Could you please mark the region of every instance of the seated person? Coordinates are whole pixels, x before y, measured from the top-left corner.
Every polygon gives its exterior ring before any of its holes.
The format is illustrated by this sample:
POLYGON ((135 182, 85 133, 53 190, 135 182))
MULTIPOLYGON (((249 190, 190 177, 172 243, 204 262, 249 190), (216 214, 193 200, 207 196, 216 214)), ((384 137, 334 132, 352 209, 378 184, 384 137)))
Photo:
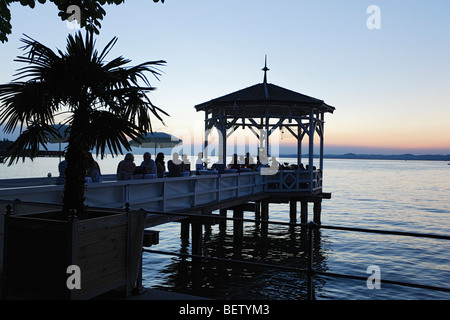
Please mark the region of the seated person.
POLYGON ((165 169, 164 154, 161 152, 157 154, 155 162, 156 163, 157 171, 157 176, 158 178, 162 178, 164 177, 165 169))
POLYGON ((262 168, 269 167, 268 162, 267 156, 263 153, 259 153, 261 154, 257 157, 256 171, 260 171, 262 168))
POLYGON ((280 164, 276 159, 276 157, 272 157, 271 159, 272 159, 271 165, 270 166, 271 170, 276 170, 277 172, 280 168, 280 164))
POLYGON ((140 173, 144 176, 147 174, 153 174, 157 175, 157 169, 155 161, 152 158, 151 160, 151 155, 149 152, 145 152, 143 156, 143 160, 144 159, 141 164, 140 167, 136 168, 136 172, 134 173, 140 173))
POLYGON ((204 153, 200 152, 198 153, 198 157, 196 161, 196 169, 197 171, 202 170, 204 169, 203 154, 204 153))
POLYGON ((87 157, 87 164, 86 177, 87 177, 91 178, 92 182, 97 183, 97 182, 101 182, 101 173, 100 168, 98 164, 94 159, 91 153, 89 153, 87 157))
POLYGON ((117 171, 117 180, 130 180, 134 179, 134 175, 136 167, 135 163, 134 162, 134 158, 133 154, 129 153, 128 152, 125 156, 124 160, 123 160, 118 164, 117 171))
POLYGON ((240 168, 244 168, 245 166, 245 160, 243 155, 240 155, 239 157, 239 161, 238 161, 240 168))
POLYGON ((168 176, 171 177, 180 177, 183 170, 182 162, 179 158, 179 154, 175 152, 174 154, 173 152, 173 159, 168 161, 168 168, 169 172, 168 176))
POLYGON ((189 159, 188 159, 186 154, 183 154, 182 157, 182 171, 186 172, 190 172, 190 167, 191 165, 189 159))

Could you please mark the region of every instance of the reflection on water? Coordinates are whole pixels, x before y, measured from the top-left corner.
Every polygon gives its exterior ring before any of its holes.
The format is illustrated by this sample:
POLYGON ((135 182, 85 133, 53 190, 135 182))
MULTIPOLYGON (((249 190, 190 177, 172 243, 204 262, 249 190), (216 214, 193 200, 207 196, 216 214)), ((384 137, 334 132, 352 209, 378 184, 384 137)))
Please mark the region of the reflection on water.
MULTIPOLYGON (((299 226, 270 225, 267 229, 261 224, 246 222, 242 241, 235 241, 233 235, 232 222, 228 222, 226 230, 216 225, 205 227, 203 242, 203 255, 220 258, 220 261, 204 260, 200 263, 187 257, 183 258, 178 257, 168 258, 155 253, 144 253, 144 286, 216 299, 257 300, 302 300, 307 298, 307 278, 305 272, 307 268, 307 231, 299 226), (233 262, 227 262, 222 259, 256 262, 266 265, 241 264, 233 262), (280 266, 284 268, 267 267, 267 264, 280 266), (286 270, 286 267, 296 269, 300 271, 286 270), (161 258, 160 265, 153 264, 161 258)), ((379 266, 384 279, 442 287, 448 286, 448 279, 446 275, 450 274, 448 251, 450 247, 449 241, 435 239, 407 238, 401 236, 346 232, 322 229, 314 231, 314 267, 316 271, 341 273, 368 278, 367 267, 373 265, 379 266)), ((328 276, 315 276, 313 281, 316 299, 450 299, 450 293, 383 284, 381 290, 369 290, 365 281, 339 278, 328 276)), ((178 239, 178 248, 154 248, 154 249, 186 254, 191 254, 190 243, 178 239)))
MULTIPOLYGON (((322 224, 329 225, 450 235, 450 213, 448 167, 446 163, 426 161, 367 161, 326 159, 324 177, 325 190, 332 193, 332 199, 322 202, 322 224)), ((321 229, 315 237, 314 250, 314 261, 316 270, 367 277, 367 268, 372 265, 380 266, 381 280, 385 279, 450 288, 450 241, 442 240, 349 232, 321 229)), ((303 273, 246 265, 227 264, 223 262, 205 261, 200 269, 193 269, 190 259, 173 258, 156 254, 146 254, 144 265, 144 286, 221 299, 304 299, 306 294, 306 278, 303 273)), ((205 254, 230 259, 242 259, 293 267, 302 269, 306 268, 304 240, 299 227, 290 229, 286 226, 270 225, 266 233, 261 227, 252 223, 245 223, 244 238, 240 246, 233 242, 232 222, 228 222, 226 232, 222 232, 217 225, 211 227, 211 233, 205 233, 205 254)), ((316 299, 450 299, 450 293, 391 285, 381 282, 381 290, 368 290, 365 281, 323 276, 316 276, 314 280, 316 299)), ((160 244, 153 249, 175 252, 190 252, 189 244, 181 244, 179 225, 161 227, 160 244)), ((272 204, 270 208, 270 220, 289 222, 289 206, 285 204, 272 204)))
MULTIPOLYGON (((235 241, 233 236, 232 223, 228 222, 226 229, 215 226, 205 226, 204 234, 203 255, 220 258, 220 261, 210 260, 204 260, 200 263, 190 258, 173 258, 164 271, 166 278, 158 285, 153 288, 168 289, 178 292, 218 299, 274 299, 281 300, 306 299, 307 283, 305 272, 307 268, 307 230, 298 226, 278 226, 246 222, 244 233, 241 241, 235 241), (266 265, 243 264, 225 261, 225 259, 255 262, 266 265), (270 264, 299 270, 300 271, 282 269, 266 266, 270 264)), ((321 254, 321 231, 315 231, 314 240, 314 269, 322 271, 326 269, 326 259, 321 254)), ((183 243, 178 252, 189 254, 190 249, 189 243, 183 243)), ((314 284, 319 290, 323 283, 323 279, 318 279, 314 284)), ((151 260, 155 254, 151 253, 143 260, 151 260)))
MULTIPOLYGON (((444 162, 422 161, 340 160, 325 159, 324 181, 325 191, 332 193, 332 199, 322 201, 322 224, 329 225, 450 235, 450 183, 448 177, 450 167, 444 162)), ((315 267, 319 270, 367 277, 366 270, 369 265, 378 265, 381 270, 381 278, 450 288, 450 241, 337 231, 322 229, 315 238, 315 267)), ((304 299, 306 294, 306 279, 303 273, 246 265, 239 265, 213 261, 204 261, 201 268, 193 268, 191 259, 145 253, 143 269, 143 286, 223 299, 304 299)), ((270 225, 267 230, 254 223, 246 223, 242 244, 233 243, 232 222, 228 222, 226 231, 221 230, 218 225, 211 226, 204 234, 204 254, 227 259, 242 259, 306 269, 304 241, 299 226, 290 230, 288 226, 270 225)), ((317 299, 450 299, 450 293, 381 284, 381 290, 368 290, 365 281, 319 276, 314 278, 317 299)), ((13 166, 0 165, 0 178, 31 176, 45 177, 49 172, 57 176, 57 158, 40 158, 13 166)), ((180 225, 175 222, 153 228, 160 231, 160 243, 151 249, 179 253, 190 253, 191 246, 180 239, 180 225)), ((285 204, 272 204, 270 208, 270 220, 289 222, 289 206, 285 204)), ((108 158, 100 161, 103 173, 113 173, 122 157, 108 158)), ((283 159, 279 162, 294 162, 296 159, 283 159)))

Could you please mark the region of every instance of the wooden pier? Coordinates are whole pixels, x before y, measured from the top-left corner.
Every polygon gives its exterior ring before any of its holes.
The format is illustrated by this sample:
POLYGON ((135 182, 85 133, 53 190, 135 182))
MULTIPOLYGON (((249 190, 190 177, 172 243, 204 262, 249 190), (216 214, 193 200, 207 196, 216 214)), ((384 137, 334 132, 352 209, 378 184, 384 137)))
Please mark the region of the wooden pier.
MULTIPOLYGON (((310 202, 313 206, 313 221, 317 224, 321 223, 321 200, 330 198, 332 194, 323 192, 324 114, 333 112, 335 108, 317 99, 269 83, 267 83, 267 64, 264 68, 264 82, 197 105, 196 110, 205 112, 204 158, 206 162, 212 155, 213 148, 208 140, 214 128, 218 134, 218 160, 214 170, 200 170, 193 172, 184 172, 182 177, 168 177, 153 179, 140 179, 116 181, 114 176, 103 176, 103 183, 87 183, 85 193, 85 204, 91 208, 108 208, 116 210, 124 209, 146 213, 143 227, 148 228, 169 222, 177 221, 181 223, 181 238, 187 240, 191 234, 192 251, 194 255, 201 253, 203 224, 214 223, 214 219, 223 223, 229 212, 233 214, 233 233, 236 240, 242 239, 244 211, 254 212, 255 221, 263 223, 270 220, 269 204, 274 203, 289 203, 289 219, 294 224, 298 218, 306 225, 308 221, 308 209, 310 202), (248 167, 226 170, 227 148, 227 139, 240 128, 248 128, 259 139, 258 154, 258 169, 248 167), (271 146, 270 138, 274 130, 285 129, 297 140, 297 163, 290 166, 269 166, 271 146), (317 164, 314 159, 314 148, 317 137, 319 138, 319 157, 317 164), (302 141, 306 137, 309 145, 306 153, 302 148, 302 141), (305 155, 307 164, 304 168, 302 162, 305 155)), ((61 206, 64 186, 55 184, 54 178, 49 177, 41 179, 13 179, 0 181, 0 205, 11 204, 14 215, 31 214, 61 206)), ((0 219, 0 237, 3 237, 3 225, 0 219)))
MULTIPOLYGON (((223 210, 240 206, 244 208, 254 207, 254 211, 260 213, 264 219, 267 215, 267 204, 272 203, 290 203, 290 215, 292 222, 297 220, 297 207, 300 203, 301 212, 300 217, 302 222, 307 222, 307 203, 314 203, 314 221, 320 222, 320 209, 322 199, 329 199, 332 194, 322 192, 321 179, 321 171, 314 172, 314 179, 311 186, 296 188, 298 184, 294 184, 287 188, 283 187, 283 183, 272 183, 283 181, 284 177, 296 174, 290 171, 281 171, 272 176, 263 175, 259 172, 251 172, 199 175, 193 175, 184 177, 153 179, 140 179, 125 181, 115 181, 113 175, 105 176, 104 182, 98 183, 86 184, 86 203, 89 207, 110 208, 118 209, 125 208, 125 204, 130 204, 132 210, 142 209, 149 212, 146 226, 151 226, 166 221, 160 214, 167 212, 185 212, 210 213, 217 210, 223 210)), ((20 207, 27 203, 34 203, 22 211, 34 210, 39 211, 46 205, 52 206, 61 204, 63 186, 54 184, 54 178, 30 178, 28 179, 18 179, 0 180, 0 199, 5 203, 16 203, 15 213, 20 213, 20 207)))

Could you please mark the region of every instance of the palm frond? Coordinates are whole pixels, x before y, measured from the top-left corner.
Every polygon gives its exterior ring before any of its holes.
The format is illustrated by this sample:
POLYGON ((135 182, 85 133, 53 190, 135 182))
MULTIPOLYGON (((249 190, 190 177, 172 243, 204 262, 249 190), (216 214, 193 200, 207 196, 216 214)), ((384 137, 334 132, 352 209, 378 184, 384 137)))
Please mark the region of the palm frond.
POLYGON ((84 141, 89 142, 90 148, 96 150, 97 155, 101 154, 103 156, 107 148, 112 153, 116 155, 121 154, 123 150, 122 147, 126 150, 131 150, 128 139, 136 139, 143 133, 138 126, 130 122, 126 119, 119 117, 106 111, 93 111, 90 115, 90 125, 82 133, 84 141))
POLYGON ((29 81, 27 82, 15 82, 3 85, 0 85, 0 116, 0 124, 5 124, 4 131, 11 134, 17 126, 21 128, 31 122, 46 123, 53 123, 55 111, 59 108, 58 104, 54 102, 52 98, 47 96, 46 86, 42 82, 29 81))
POLYGON ((156 67, 165 65, 165 60, 150 61, 140 64, 136 66, 128 67, 124 67, 125 64, 129 62, 129 61, 119 57, 110 62, 103 67, 111 73, 112 79, 116 81, 114 85, 117 87, 124 87, 139 86, 139 80, 141 80, 148 88, 152 87, 145 73, 149 73, 159 80, 159 77, 162 73, 162 71, 156 67))
POLYGON ((98 61, 101 62, 103 61, 106 56, 107 56, 110 51, 114 46, 116 43, 118 39, 117 37, 114 37, 105 47, 102 51, 99 57, 98 56, 98 61))
POLYGON ((29 125, 27 129, 25 129, 13 143, 12 145, 7 148, 6 153, 6 158, 9 159, 8 165, 18 162, 21 157, 24 162, 26 157, 30 157, 32 159, 39 155, 40 146, 47 150, 46 144, 48 143, 49 135, 49 131, 51 134, 55 134, 54 129, 49 126, 45 124, 39 123, 34 123, 29 125))
MULTIPOLYGON (((154 105, 146 94, 156 89, 150 83, 148 76, 153 76, 158 80, 162 73, 160 69, 166 62, 162 60, 149 61, 133 66, 129 66, 130 60, 121 56, 106 62, 105 60, 117 41, 116 37, 110 40, 102 50, 97 51, 93 34, 89 32, 83 37, 81 32, 68 36, 65 53, 60 50, 54 51, 28 36, 22 38, 24 54, 14 60, 27 65, 17 70, 15 82, 0 86, 0 124, 4 124, 4 131, 10 133, 18 127, 23 135, 20 143, 16 144, 15 150, 19 152, 19 145, 31 147, 47 140, 38 138, 30 145, 24 141, 30 141, 32 132, 38 133, 33 125, 37 123, 50 125, 54 123, 54 116, 65 106, 70 114, 67 119, 72 124, 79 109, 86 109, 82 112, 92 117, 91 122, 101 123, 97 118, 102 118, 106 125, 99 125, 100 130, 91 125, 90 138, 85 135, 81 135, 91 146, 95 146, 103 153, 107 147, 114 153, 120 153, 123 147, 128 150, 128 139, 152 130, 152 116, 162 122, 167 113, 154 105), (22 131, 28 126, 28 130, 22 131)), ((71 135, 77 135, 76 130, 71 135)), ((81 144, 83 140, 76 140, 81 144)))
POLYGON ((14 81, 20 80, 24 78, 33 77, 39 77, 43 70, 52 68, 56 62, 60 59, 51 49, 37 41, 26 35, 25 34, 25 38, 19 39, 26 44, 20 48, 27 52, 25 56, 18 56, 15 60, 16 62, 20 62, 28 64, 26 67, 20 68, 14 76, 18 77, 14 81))

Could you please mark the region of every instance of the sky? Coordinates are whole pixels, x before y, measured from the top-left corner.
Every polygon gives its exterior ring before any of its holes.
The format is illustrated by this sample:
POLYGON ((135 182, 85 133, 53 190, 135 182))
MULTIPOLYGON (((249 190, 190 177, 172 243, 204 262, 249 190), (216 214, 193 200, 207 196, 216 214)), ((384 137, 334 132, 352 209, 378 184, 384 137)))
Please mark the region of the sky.
MULTIPOLYGON (((446 0, 421 1, 415 0, 341 0, 306 1, 298 0, 273 1, 263 0, 166 0, 164 4, 140 0, 118 5, 105 5, 106 14, 97 39, 97 48, 101 49, 116 35, 119 41, 107 57, 111 59, 121 55, 132 60, 131 66, 146 61, 163 59, 167 62, 160 80, 150 79, 157 90, 150 94, 151 101, 170 114, 162 124, 154 119, 153 130, 171 133, 187 141, 202 141, 204 113, 195 111, 195 105, 255 84, 262 82, 265 55, 267 54, 268 82, 304 94, 323 100, 337 109, 333 114, 325 114, 325 153, 438 154, 450 154, 450 2, 446 0), (374 5, 379 11, 367 10, 374 5)), ((21 65, 12 61, 22 52, 20 39, 25 34, 54 49, 65 49, 67 35, 76 31, 60 20, 56 6, 48 2, 33 9, 16 4, 10 5, 13 29, 7 43, 0 44, 0 83, 10 82, 15 72, 21 65)), ((291 145, 294 139, 283 133, 281 142, 284 151, 297 151, 291 145)), ((13 137, 0 132, 0 139, 13 137)))

